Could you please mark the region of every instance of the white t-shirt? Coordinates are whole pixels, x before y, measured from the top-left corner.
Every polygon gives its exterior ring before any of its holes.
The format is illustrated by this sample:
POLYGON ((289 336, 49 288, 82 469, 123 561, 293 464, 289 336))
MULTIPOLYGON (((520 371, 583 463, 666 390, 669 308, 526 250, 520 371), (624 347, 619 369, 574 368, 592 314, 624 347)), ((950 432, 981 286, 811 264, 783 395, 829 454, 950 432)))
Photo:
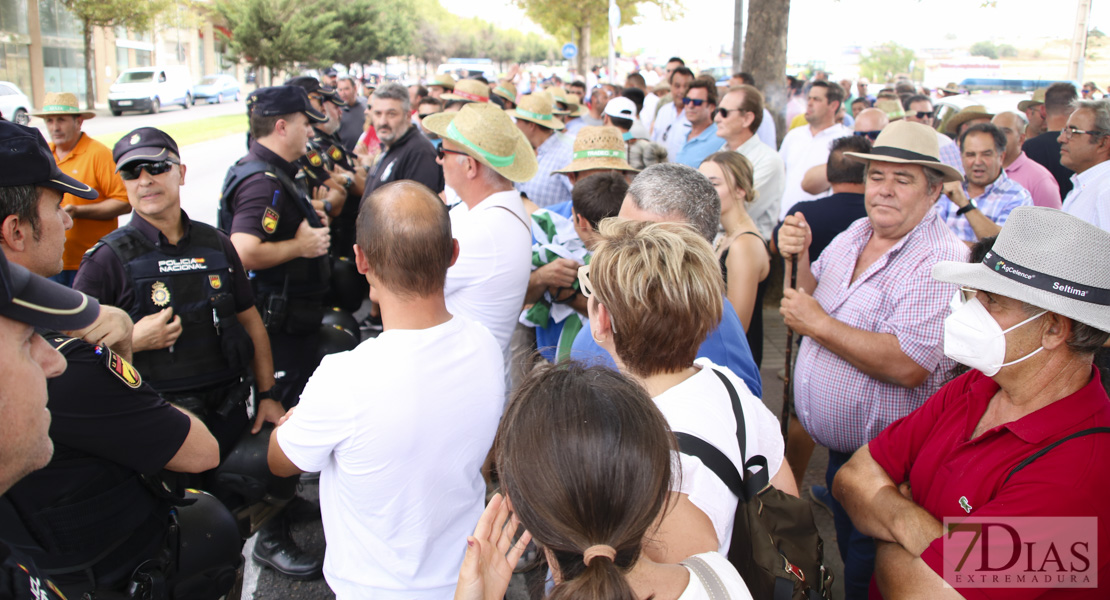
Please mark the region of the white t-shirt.
MULTIPOLYGON (((747 586, 733 565, 729 563, 726 557, 716 552, 710 552, 694 555, 705 561, 728 594, 728 600, 752 600, 752 596, 747 586)), ((690 581, 678 600, 722 600, 718 597, 710 595, 708 590, 691 567, 683 565, 690 573, 690 581)))
MULTIPOLYGON (((725 367, 718 366, 707 358, 698 358, 694 363, 702 368, 697 374, 653 398, 672 430, 696 436, 714 446, 729 458, 742 474, 743 470, 736 432, 737 423, 728 391, 712 369, 722 372, 736 388, 744 412, 746 435, 745 460, 760 454, 767 459, 770 480, 777 473, 783 462, 785 448, 778 420, 758 397, 753 395, 742 380, 725 367)), ((697 458, 680 453, 681 480, 678 492, 687 494, 691 502, 706 514, 712 522, 719 538, 719 553, 728 554, 738 499, 720 479, 697 458)))
POLYGON ((448 310, 453 314, 464 316, 485 326, 498 342, 507 363, 509 355, 509 341, 522 307, 531 269, 531 236, 530 221, 517 190, 494 193, 469 210, 464 202, 450 212, 453 237, 459 242, 459 258, 448 271, 444 290, 448 310))
POLYGON ((485 327, 456 315, 444 324, 424 330, 387 330, 350 351, 326 356, 310 379, 293 416, 275 431, 280 448, 297 467, 308 472, 320 471, 320 502, 327 547, 323 573, 339 600, 370 598, 381 599, 452 598, 465 548, 465 541, 484 509, 485 485, 479 471, 492 442, 504 402, 504 370, 501 351, 485 327))

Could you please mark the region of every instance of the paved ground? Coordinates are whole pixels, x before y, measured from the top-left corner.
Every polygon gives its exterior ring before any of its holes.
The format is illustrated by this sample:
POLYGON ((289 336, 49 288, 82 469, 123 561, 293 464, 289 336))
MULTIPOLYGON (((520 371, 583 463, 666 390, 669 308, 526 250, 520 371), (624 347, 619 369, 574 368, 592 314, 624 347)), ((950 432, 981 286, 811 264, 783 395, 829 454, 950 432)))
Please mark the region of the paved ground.
MULTIPOLYGON (((243 598, 261 600, 275 599, 308 600, 321 600, 335 598, 325 582, 292 582, 276 575, 269 569, 259 569, 250 558, 250 552, 253 547, 253 539, 248 542, 244 552, 247 561, 243 598)), ((764 401, 774 414, 780 415, 783 383, 778 374, 785 364, 785 350, 786 330, 776 309, 767 309, 764 313, 765 340, 764 349, 764 363, 761 370, 764 392, 764 401)), ((836 542, 831 513, 814 503, 814 514, 825 545, 825 562, 835 576, 834 598, 843 598, 843 565, 836 550, 836 542)), ((294 529, 294 538, 305 548, 323 550, 324 542, 321 524, 316 522, 298 525, 294 529)), ((812 485, 823 485, 827 451, 819 446, 813 454, 803 482, 803 491, 812 485)), ((529 596, 522 576, 516 576, 508 594, 508 600, 527 600, 529 596)), ((301 495, 314 500, 317 496, 317 484, 312 482, 302 485, 301 495)))

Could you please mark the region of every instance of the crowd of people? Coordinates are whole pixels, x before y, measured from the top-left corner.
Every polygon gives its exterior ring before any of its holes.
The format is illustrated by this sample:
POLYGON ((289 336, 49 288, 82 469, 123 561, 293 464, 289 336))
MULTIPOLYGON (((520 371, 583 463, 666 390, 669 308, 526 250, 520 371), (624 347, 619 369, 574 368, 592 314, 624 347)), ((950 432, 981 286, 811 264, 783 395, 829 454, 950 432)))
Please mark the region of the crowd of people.
MULTIPOLYGON (((777 123, 753 77, 739 72, 724 86, 673 58, 651 88, 641 72, 617 82, 435 77, 424 85, 373 84, 331 74, 297 77, 250 93, 248 149, 227 171, 215 228, 191 218, 180 207, 187 169, 176 140, 157 128, 139 127, 108 148, 80 131, 88 117, 73 94, 50 94, 41 111, 51 142, 36 129, 0 121, 0 559, 0 598, 223 598, 242 576, 242 541, 257 532, 252 559, 292 580, 324 577, 338 598, 502 598, 513 572, 535 555, 546 565, 538 593, 554 598, 752 598, 757 587, 737 545, 746 495, 688 444, 691 438, 784 497, 832 511, 846 597, 1102 597, 1110 583, 1110 553, 1086 561, 1090 585, 1064 588, 1054 579, 1020 588, 950 582, 943 523, 967 517, 1096 517, 1098 543, 1110 548, 1110 509, 1100 477, 1110 466, 1110 403, 1105 375, 1110 327, 1110 100, 1080 99, 1074 84, 1058 82, 999 115, 973 105, 938 124, 933 93, 901 81, 871 97, 869 82, 791 79, 786 119, 777 123), (786 423, 768 410, 762 377, 764 297, 779 267, 785 272, 780 317, 799 338, 786 423), (322 557, 302 550, 291 538, 291 523, 321 518, 328 548, 322 557), (829 448, 825 486, 802 489, 815 445, 829 448), (297 481, 319 474, 319 507, 296 496, 297 481)), ((785 555, 779 583, 792 593, 829 597, 826 572, 806 572, 785 555)))

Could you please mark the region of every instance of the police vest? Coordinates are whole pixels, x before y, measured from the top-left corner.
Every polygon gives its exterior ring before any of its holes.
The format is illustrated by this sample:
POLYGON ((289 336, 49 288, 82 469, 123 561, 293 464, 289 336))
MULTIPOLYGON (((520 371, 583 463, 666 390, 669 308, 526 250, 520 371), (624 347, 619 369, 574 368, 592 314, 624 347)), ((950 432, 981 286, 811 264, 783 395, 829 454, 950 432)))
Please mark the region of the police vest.
MULTIPOLYGON (((285 291, 290 298, 311 298, 320 297, 327 292, 331 275, 330 258, 326 255, 311 259, 299 257, 267 269, 253 271, 254 276, 252 280, 259 294, 279 294, 285 291)), ((285 194, 292 198, 299 199, 297 203, 301 210, 303 218, 308 219, 310 225, 317 227, 322 224, 305 193, 296 183, 281 171, 262 161, 250 161, 231 166, 224 183, 219 205, 218 228, 229 235, 234 213, 231 207, 237 188, 249 177, 261 173, 276 180, 285 194)), ((292 239, 291 235, 275 236, 274 242, 292 239)))
POLYGON ((206 224, 193 221, 187 250, 170 256, 131 226, 122 227, 104 237, 98 245, 106 245, 116 254, 130 277, 136 293, 136 302, 129 311, 133 321, 173 306, 173 314, 181 319, 182 333, 171 348, 139 352, 134 355, 134 365, 155 389, 162 393, 201 390, 233 382, 243 375, 242 369, 233 368, 224 357, 214 317, 214 305, 226 294, 230 294, 233 285, 231 263, 225 254, 217 231, 206 224))

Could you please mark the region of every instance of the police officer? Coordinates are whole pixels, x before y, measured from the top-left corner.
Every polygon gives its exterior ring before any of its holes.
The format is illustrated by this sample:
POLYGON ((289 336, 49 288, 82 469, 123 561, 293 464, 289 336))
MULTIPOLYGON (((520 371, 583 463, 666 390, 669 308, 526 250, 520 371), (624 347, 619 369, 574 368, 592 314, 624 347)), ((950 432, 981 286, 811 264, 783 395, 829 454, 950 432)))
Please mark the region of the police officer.
MULTIPOLYGON (((311 204, 307 190, 296 182, 298 170, 293 162, 305 155, 307 141, 312 135, 311 122, 324 123, 328 118, 313 108, 303 88, 292 86, 259 88, 247 100, 252 140, 248 154, 229 169, 220 201, 219 227, 228 234, 245 268, 251 271, 257 304, 270 337, 275 373, 273 398, 289 408, 296 404, 307 380, 319 363, 317 348, 325 296, 330 288, 330 237, 325 214, 311 204)), ((321 576, 322 559, 305 555, 292 542, 285 519, 273 519, 262 529, 254 553, 255 559, 290 577, 307 579, 321 576)))

